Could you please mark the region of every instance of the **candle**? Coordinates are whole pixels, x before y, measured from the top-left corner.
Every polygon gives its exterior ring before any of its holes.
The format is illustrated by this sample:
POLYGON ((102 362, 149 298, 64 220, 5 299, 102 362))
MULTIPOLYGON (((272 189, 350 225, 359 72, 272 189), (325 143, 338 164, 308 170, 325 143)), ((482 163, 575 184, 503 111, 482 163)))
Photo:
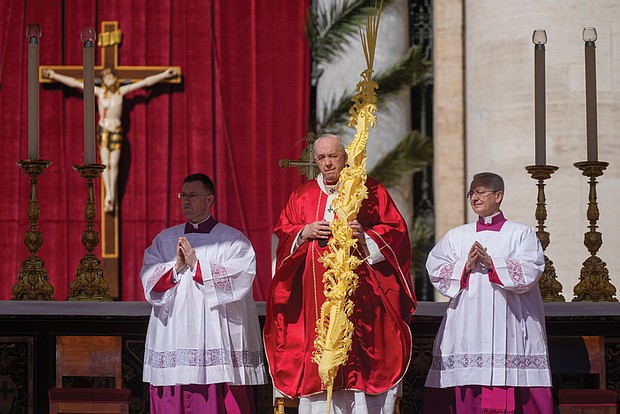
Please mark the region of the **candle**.
POLYGON ((534 46, 534 65, 535 87, 535 165, 546 165, 546 109, 545 76, 545 46, 547 39, 545 30, 539 29, 534 31, 532 39, 534 46))
POLYGON ((39 64, 39 39, 41 36, 41 30, 39 24, 32 23, 28 25, 26 33, 28 40, 28 158, 32 160, 39 159, 39 82, 38 78, 39 64))
POLYGON ((96 38, 96 31, 91 27, 83 27, 81 34, 81 39, 83 42, 83 72, 84 94, 84 164, 95 164, 95 110, 94 87, 94 42, 96 38))
POLYGON ((597 38, 596 29, 591 27, 589 28, 584 28, 582 37, 585 43, 585 78, 586 100, 586 121, 587 143, 587 161, 598 161, 597 134, 597 112, 596 89, 596 71, 595 48, 595 42, 597 38))

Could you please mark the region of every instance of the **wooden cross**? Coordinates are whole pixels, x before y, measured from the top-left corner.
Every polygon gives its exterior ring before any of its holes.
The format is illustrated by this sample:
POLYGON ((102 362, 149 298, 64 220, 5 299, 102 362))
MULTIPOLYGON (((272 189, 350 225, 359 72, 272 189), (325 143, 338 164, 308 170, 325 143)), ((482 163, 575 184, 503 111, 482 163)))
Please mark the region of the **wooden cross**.
MULTIPOLYGON (((102 21, 101 26, 101 31, 98 35, 98 45, 100 49, 100 65, 94 67, 95 71, 95 84, 101 84, 101 70, 106 69, 113 69, 121 84, 129 84, 153 75, 164 72, 168 67, 176 70, 177 76, 159 82, 164 83, 180 84, 182 80, 181 75, 181 67, 177 66, 122 66, 118 64, 119 46, 122 40, 122 33, 118 28, 118 21, 102 21)), ((101 203, 101 248, 103 263, 104 276, 109 285, 109 293, 111 297, 118 298, 119 292, 119 253, 120 249, 119 232, 118 197, 116 197, 117 205, 112 213, 105 213, 103 203, 101 203)), ((39 69, 39 83, 50 83, 55 82, 43 76, 43 69, 49 68, 60 74, 72 77, 81 81, 83 80, 83 66, 57 66, 41 65, 39 69)), ((101 201, 104 197, 104 186, 101 184, 101 201)))
POLYGON ((314 161, 314 145, 315 137, 314 133, 310 132, 306 136, 306 140, 308 144, 308 147, 302 150, 298 159, 297 160, 281 159, 279 161, 279 165, 281 168, 296 167, 300 170, 300 173, 310 179, 317 177, 319 171, 317 165, 314 161))

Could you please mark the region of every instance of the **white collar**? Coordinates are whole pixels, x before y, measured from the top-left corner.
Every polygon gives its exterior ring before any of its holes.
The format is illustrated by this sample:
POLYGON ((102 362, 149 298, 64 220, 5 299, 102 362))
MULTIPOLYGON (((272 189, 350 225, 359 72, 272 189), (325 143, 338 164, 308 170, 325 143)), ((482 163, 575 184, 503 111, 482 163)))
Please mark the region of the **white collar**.
POLYGON ((335 184, 331 185, 325 184, 324 179, 322 173, 321 174, 320 172, 316 178, 318 184, 320 188, 325 194, 330 195, 337 194, 338 190, 338 186, 339 182, 335 184))
POLYGON ((490 216, 484 217, 483 216, 484 224, 492 224, 493 222, 493 218, 498 215, 501 214, 501 210, 490 216))
POLYGON ((207 221, 211 217, 210 213, 205 219, 197 223, 195 223, 190 220, 188 220, 190 224, 195 228, 193 229, 198 229, 200 224, 201 224, 207 221))

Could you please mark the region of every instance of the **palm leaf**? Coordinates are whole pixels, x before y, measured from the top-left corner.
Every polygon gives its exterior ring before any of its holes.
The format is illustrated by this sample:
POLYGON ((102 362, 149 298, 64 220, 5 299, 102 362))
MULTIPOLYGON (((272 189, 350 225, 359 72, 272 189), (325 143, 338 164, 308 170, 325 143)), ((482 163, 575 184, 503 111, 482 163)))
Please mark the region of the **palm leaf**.
MULTIPOLYGON (((367 14, 373 12, 377 0, 344 0, 332 4, 327 8, 321 7, 316 12, 310 11, 305 27, 306 35, 310 41, 311 55, 313 60, 318 63, 327 62, 340 55, 348 49, 348 44, 351 39, 359 35, 359 27, 364 25, 367 14)), ((383 0, 383 8, 387 7, 395 0, 383 0)))
POLYGON ((387 187, 393 186, 399 182, 401 177, 405 174, 412 174, 426 167, 432 163, 433 157, 432 142, 428 137, 424 136, 418 131, 412 131, 404 136, 396 147, 382 158, 379 162, 368 174, 381 182, 387 187))
POLYGON ((434 244, 434 229, 435 223, 433 214, 424 214, 415 217, 413 227, 410 232, 410 236, 412 252, 412 264, 411 269, 415 278, 422 278, 426 277, 425 269, 425 265, 428 253, 432 248, 434 244))
MULTIPOLYGON (((408 50, 406 54, 391 66, 377 75, 374 79, 379 85, 377 93, 377 105, 380 105, 407 88, 411 88, 421 81, 428 72, 430 68, 430 62, 423 58, 423 52, 421 46, 413 46, 408 50)), ((332 98, 325 106, 321 117, 316 126, 311 126, 318 136, 326 132, 338 134, 343 132, 349 117, 349 109, 355 93, 345 93, 338 98, 332 98)))
POLYGON ((378 95, 378 102, 381 102, 398 93, 419 83, 429 71, 431 67, 431 62, 424 59, 422 46, 411 46, 406 53, 396 62, 385 70, 377 74, 373 79, 379 84, 378 95))

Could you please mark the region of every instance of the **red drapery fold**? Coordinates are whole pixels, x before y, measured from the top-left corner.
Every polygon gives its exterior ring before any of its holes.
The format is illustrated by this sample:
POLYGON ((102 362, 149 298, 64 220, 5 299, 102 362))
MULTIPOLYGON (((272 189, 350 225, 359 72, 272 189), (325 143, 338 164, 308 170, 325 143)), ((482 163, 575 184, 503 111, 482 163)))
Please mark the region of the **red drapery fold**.
MULTIPOLYGON (((253 243, 257 256, 258 272, 254 297, 264 301, 271 276, 271 232, 289 194, 303 179, 295 169, 281 170, 278 165, 279 158, 295 158, 303 148, 309 110, 309 59, 303 26, 310 0, 297 1, 223 0, 131 0, 49 0, 23 1, 12 0, 0 2, 0 114, 1 143, 0 165, 0 249, 4 266, 0 286, 0 299, 11 299, 11 289, 28 254, 22 238, 29 227, 27 212, 30 186, 26 175, 15 162, 27 158, 27 40, 24 33, 29 22, 41 24, 40 65, 82 65, 81 27, 92 26, 99 32, 102 21, 118 21, 123 37, 118 63, 125 66, 182 66, 182 85, 156 85, 125 97, 123 123, 126 135, 121 158, 120 194, 121 300, 144 300, 139 275, 144 250, 162 228, 184 221, 176 195, 186 174, 203 171, 214 179, 217 192, 215 218, 243 231, 253 243)), ((39 178, 38 193, 41 210, 40 227, 44 243, 38 254, 46 265, 56 300, 65 300, 84 248, 81 244, 81 233, 85 228, 84 211, 86 200, 85 182, 71 167, 83 162, 83 93, 57 84, 40 88, 40 157, 54 162, 39 178)), ((97 207, 101 203, 97 187, 97 207)), ((101 60, 96 50, 96 64, 101 60)))

